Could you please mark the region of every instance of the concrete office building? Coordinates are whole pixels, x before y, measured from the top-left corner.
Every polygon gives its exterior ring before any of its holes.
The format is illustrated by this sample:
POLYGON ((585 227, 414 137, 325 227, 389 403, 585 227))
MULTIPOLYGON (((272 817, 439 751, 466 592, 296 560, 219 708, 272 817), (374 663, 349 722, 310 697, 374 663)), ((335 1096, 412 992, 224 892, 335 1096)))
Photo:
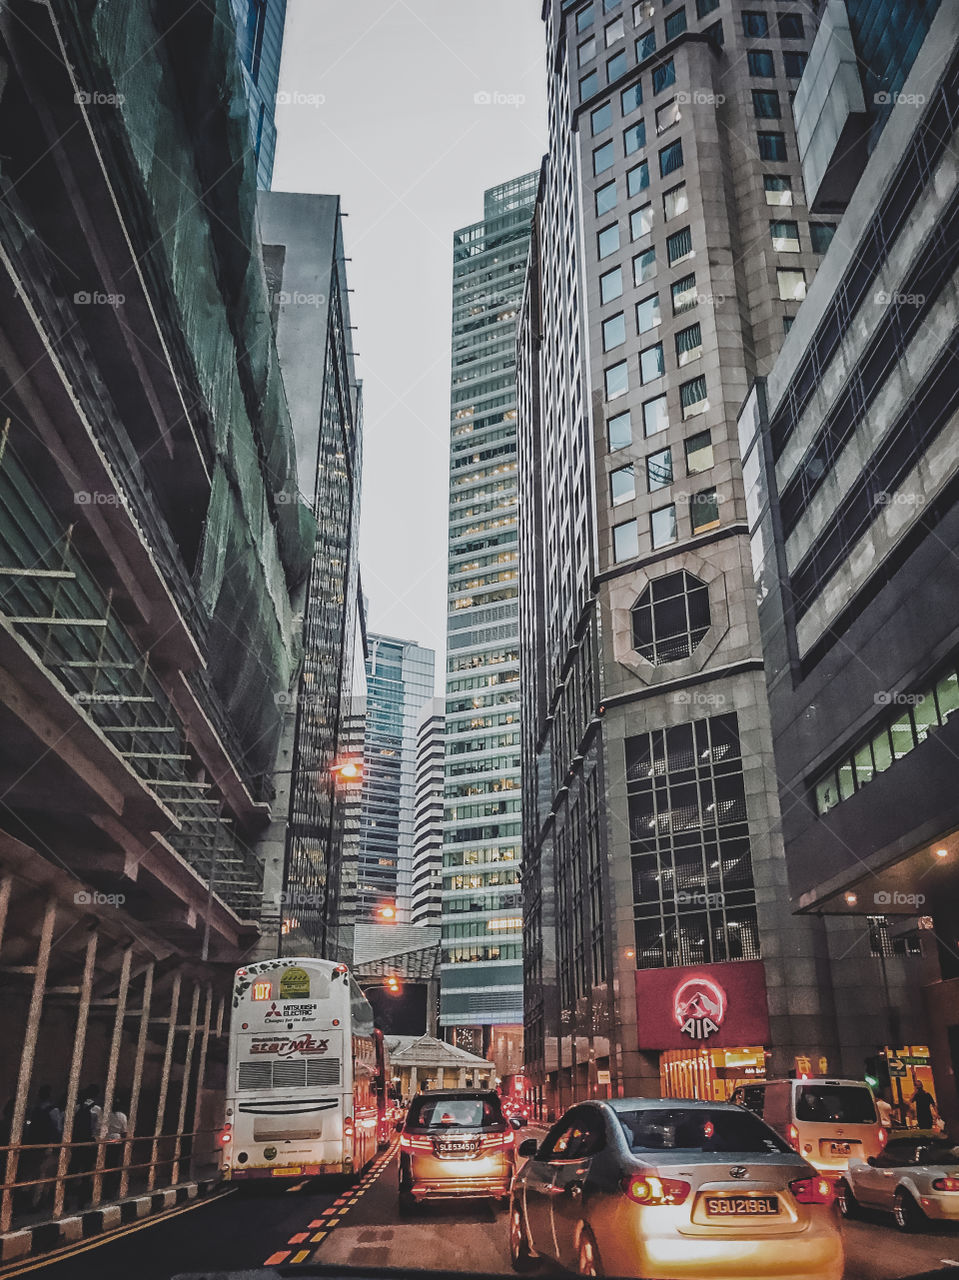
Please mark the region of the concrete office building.
POLYGON ((417 731, 412 870, 412 891, 411 924, 439 926, 441 918, 444 762, 445 756, 445 699, 435 697, 422 708, 417 731))
POLYGON ((583 1094, 676 1094, 722 1098, 743 1075, 830 1070, 836 1059, 836 1030, 823 925, 790 913, 736 429, 737 414, 755 376, 771 367, 835 228, 830 218, 811 218, 804 200, 799 154, 789 110, 813 34, 807 7, 700 0, 681 5, 549 2, 544 5, 549 64, 550 151, 543 168, 520 341, 520 447, 525 929, 527 1066, 545 1103, 554 1109, 583 1094), (689 1011, 709 1006, 716 1013, 709 1026, 689 1011))
POLYGON ((527 259, 538 175, 530 174, 486 191, 483 220, 454 234, 453 325, 451 421, 446 797, 443 882, 443 951, 441 1023, 447 1036, 471 1052, 487 1053, 498 1037, 519 1042, 522 1017, 522 965, 520 891, 519 631, 517 578, 516 383, 516 331, 527 259))
POLYGON ((412 872, 417 729, 421 709, 434 695, 435 653, 411 641, 369 634, 366 663, 367 692, 356 918, 358 922, 409 924, 412 907, 412 872))
POLYGON ((959 122, 959 16, 952 4, 913 6, 929 19, 924 41, 895 21, 900 5, 841 3, 828 4, 808 69, 796 98, 797 129, 811 141, 805 160, 812 179, 842 168, 834 158, 852 106, 869 147, 844 161, 848 205, 824 264, 769 377, 754 388, 740 418, 748 516, 759 596, 790 890, 796 909, 832 914, 858 945, 832 946, 839 1021, 848 1041, 842 1068, 858 1075, 863 1053, 905 1058, 909 1076, 896 1087, 911 1097, 912 1079, 932 1073, 941 1110, 950 1127, 959 1119, 959 970, 955 954, 959 892, 959 819, 954 767, 959 744, 959 631, 957 621, 959 522, 959 395, 955 371, 959 310, 959 172, 953 142, 959 122), (859 22, 868 8, 871 32, 883 26, 894 101, 876 100, 849 61, 822 94, 817 86, 832 46, 863 48, 859 22), (862 991, 879 990, 878 1008, 864 1008, 862 991))
POLYGON ((278 798, 266 859, 268 874, 265 895, 286 954, 350 954, 348 939, 336 936, 349 923, 341 908, 344 807, 359 784, 342 783, 334 768, 342 752, 357 745, 347 735, 360 627, 360 606, 358 549, 362 452, 362 394, 354 369, 339 197, 261 191, 258 210, 277 347, 296 446, 299 491, 279 494, 276 500, 289 507, 305 500, 316 522, 315 549, 309 578, 295 603, 302 622, 302 666, 296 686, 284 702, 285 732, 277 779, 278 798))
POLYGON ((285 24, 287 0, 230 0, 235 23, 243 80, 248 102, 250 143, 255 158, 257 186, 268 191, 271 187, 277 135, 275 116, 285 24))

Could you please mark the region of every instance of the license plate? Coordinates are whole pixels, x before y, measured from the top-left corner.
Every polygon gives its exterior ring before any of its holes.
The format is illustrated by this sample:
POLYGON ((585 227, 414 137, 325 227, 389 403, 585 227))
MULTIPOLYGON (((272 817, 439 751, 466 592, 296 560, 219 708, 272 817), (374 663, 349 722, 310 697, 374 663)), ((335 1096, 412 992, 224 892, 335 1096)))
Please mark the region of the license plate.
POLYGON ((840 1156, 848 1156, 851 1152, 851 1144, 847 1142, 830 1142, 830 1154, 840 1156))
POLYGON ((740 1217, 776 1216, 780 1212, 778 1196, 714 1196, 705 1198, 707 1216, 740 1217))
POLYGON ((275 1168, 271 1171, 273 1176, 286 1177, 297 1177, 302 1175, 302 1167, 283 1167, 281 1168, 275 1168))
POLYGON ((462 1143, 460 1144, 437 1144, 436 1150, 438 1154, 454 1156, 474 1154, 477 1149, 476 1144, 468 1143, 462 1143))

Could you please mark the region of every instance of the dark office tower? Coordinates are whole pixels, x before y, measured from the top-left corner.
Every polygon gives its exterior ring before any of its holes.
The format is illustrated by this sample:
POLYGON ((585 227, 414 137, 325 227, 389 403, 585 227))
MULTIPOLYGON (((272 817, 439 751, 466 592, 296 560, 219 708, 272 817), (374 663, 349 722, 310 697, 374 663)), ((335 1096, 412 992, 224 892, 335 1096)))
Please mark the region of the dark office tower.
POLYGON ((767 1071, 828 1070, 836 1036, 820 929, 790 913, 736 429, 736 416, 754 375, 774 360, 834 227, 808 218, 789 103, 804 68, 812 31, 807 7, 701 0, 669 4, 553 1, 544 7, 548 38, 550 146, 541 181, 520 347, 520 418, 524 855, 527 1064, 553 1106, 591 1091, 727 1097, 735 1079, 767 1071))
POLYGON ((315 549, 308 581, 295 603, 303 661, 295 686, 284 698, 285 724, 267 863, 266 903, 281 931, 285 954, 352 954, 339 932, 353 922, 344 915, 340 881, 343 868, 344 809, 354 800, 359 781, 346 779, 335 766, 358 745, 347 733, 358 645, 359 611, 358 537, 362 438, 362 400, 354 369, 339 197, 261 191, 258 208, 279 360, 296 444, 298 492, 277 493, 275 501, 284 509, 305 500, 315 521, 315 549))
MULTIPOLYGON (((827 257, 778 360, 744 405, 740 427, 782 811, 789 888, 799 909, 826 914, 847 936, 834 950, 839 1021, 860 1062, 881 1048, 904 1068, 890 1083, 909 1099, 917 1072, 929 1087, 929 1062, 941 1111, 950 1129, 959 1121, 955 1068, 959 1037, 959 972, 954 943, 959 934, 959 817, 955 764, 959 748, 959 508, 959 385, 954 372, 959 333, 959 173, 951 144, 959 119, 959 11, 943 3, 898 85, 895 101, 851 197, 827 257)), ((869 5, 893 49, 899 36, 902 5, 869 5)), ((804 111, 837 117, 849 95, 837 81, 838 101, 803 95, 804 111)), ((797 93, 797 128, 814 135, 818 123, 801 112, 797 93)), ((850 1053, 846 1074, 859 1064, 850 1053)))
POLYGON ((423 705, 434 697, 435 652, 410 641, 369 634, 366 662, 366 716, 356 918, 358 923, 410 923, 417 737, 417 728, 423 705))
POLYGON ((794 96, 797 136, 808 203, 813 210, 836 210, 845 207, 896 104, 914 106, 921 104, 902 102, 905 81, 942 0, 827 0, 821 11, 820 22, 810 54, 809 68, 794 96))
POLYGON ((275 117, 287 4, 287 0, 230 0, 236 26, 238 47, 249 107, 250 141, 256 160, 257 186, 267 190, 271 187, 277 135, 275 117))
POLYGON ((514 1028, 501 1034, 518 1042, 522 1020, 522 963, 520 895, 520 833, 519 658, 516 442, 516 330, 527 260, 538 175, 530 174, 485 192, 483 220, 454 233, 453 336, 451 418, 449 605, 447 664, 447 735, 441 1022, 447 1036, 471 1051, 489 1052, 496 1026, 514 1028))

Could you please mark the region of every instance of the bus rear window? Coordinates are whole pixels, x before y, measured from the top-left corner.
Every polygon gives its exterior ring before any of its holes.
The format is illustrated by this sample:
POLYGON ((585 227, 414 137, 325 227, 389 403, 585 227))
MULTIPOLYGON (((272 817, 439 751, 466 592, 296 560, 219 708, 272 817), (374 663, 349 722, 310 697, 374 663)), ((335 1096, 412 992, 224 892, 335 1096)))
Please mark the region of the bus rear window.
POLYGON ((873 1124, 878 1120, 870 1091, 864 1086, 849 1085, 841 1086, 817 1085, 805 1085, 799 1091, 796 1103, 796 1119, 805 1122, 825 1122, 841 1124, 873 1124))

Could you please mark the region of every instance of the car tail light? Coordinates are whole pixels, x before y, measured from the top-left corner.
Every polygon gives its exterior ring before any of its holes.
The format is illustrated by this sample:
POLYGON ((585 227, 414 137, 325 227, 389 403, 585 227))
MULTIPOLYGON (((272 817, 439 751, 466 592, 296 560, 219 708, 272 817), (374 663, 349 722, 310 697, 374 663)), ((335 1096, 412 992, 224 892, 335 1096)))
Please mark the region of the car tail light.
POLYGON ((938 1178, 932 1182, 932 1188, 937 1191, 955 1192, 959 1192, 959 1179, 951 1177, 938 1178))
POLYGON ((221 1131, 219 1135, 219 1142, 224 1146, 229 1144, 232 1140, 232 1126, 230 1123, 226 1123, 221 1131))
POLYGON ((491 1149, 503 1147, 512 1147, 515 1143, 515 1132, 511 1129, 505 1132, 484 1135, 481 1140, 481 1146, 486 1149, 491 1149))
POLYGON ((400 1137, 400 1146, 402 1150, 433 1151, 433 1146, 432 1141, 428 1138, 414 1138, 403 1132, 400 1137))
POLYGON ((833 1201, 834 1189, 833 1184, 829 1179, 822 1177, 812 1177, 793 1181, 789 1183, 789 1188, 795 1200, 801 1204, 829 1204, 833 1201))
POLYGON ((790 1145, 798 1153, 800 1149, 800 1137, 799 1132, 795 1125, 790 1124, 788 1128, 787 1138, 790 1145))
POLYGON ((879 1142, 880 1148, 884 1148, 888 1140, 888 1135, 885 1127, 880 1126, 877 1136, 879 1142))
POLYGON ((691 1184, 683 1180, 662 1178, 648 1175, 635 1175, 622 1180, 622 1188, 627 1197, 635 1203, 646 1206, 659 1205, 676 1205, 684 1203, 691 1189, 691 1184))

